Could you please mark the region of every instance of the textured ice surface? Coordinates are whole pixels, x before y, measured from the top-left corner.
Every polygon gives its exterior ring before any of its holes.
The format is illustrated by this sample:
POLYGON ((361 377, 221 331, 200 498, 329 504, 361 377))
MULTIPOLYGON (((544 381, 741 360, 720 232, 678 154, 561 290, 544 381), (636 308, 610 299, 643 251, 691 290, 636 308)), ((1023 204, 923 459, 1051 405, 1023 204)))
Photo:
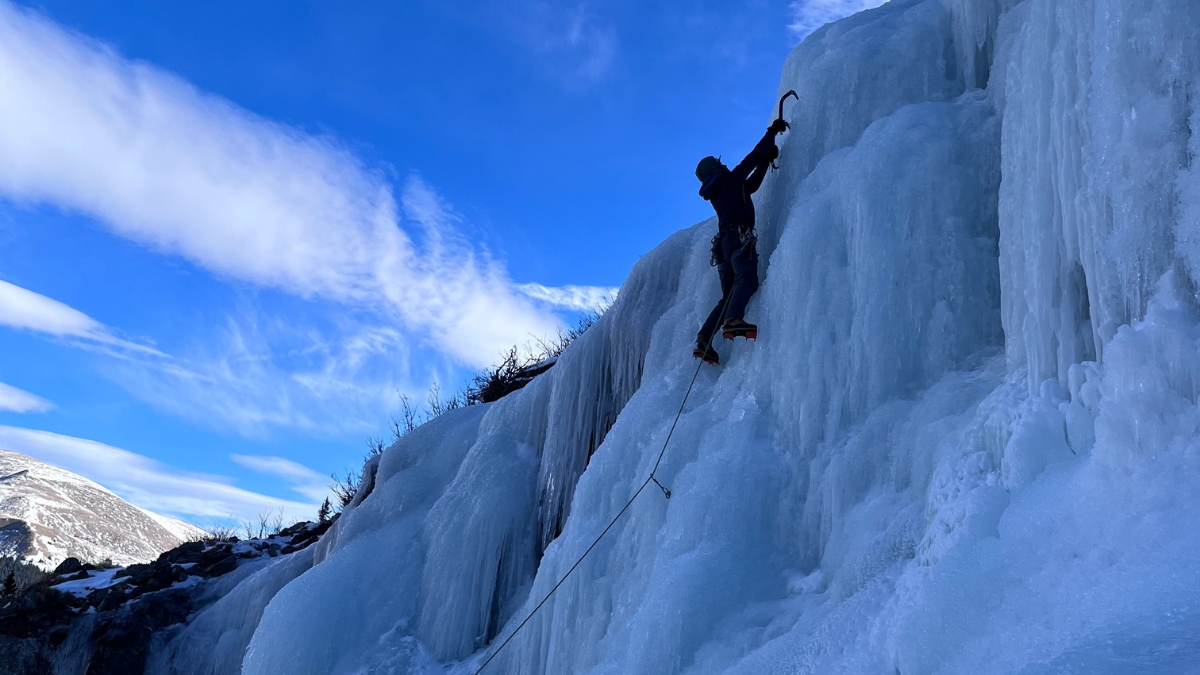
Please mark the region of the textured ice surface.
MULTIPOLYGON (((811 34, 784 66, 781 88, 799 91, 780 165, 759 194, 763 286, 748 314, 761 328, 758 344, 722 344, 723 367, 703 369, 659 472, 674 499, 649 489, 488 669, 496 673, 880 673, 1200 673, 1200 301, 1200 179, 1193 171, 1200 96, 1200 4, 1188 0, 894 0, 811 34)), ((371 494, 348 511, 317 548, 312 568, 285 584, 266 607, 241 664, 246 674, 470 673, 578 558, 649 473, 692 374, 691 340, 718 292, 707 254, 712 221, 673 235, 636 265, 612 310, 569 349, 551 372, 499 403, 450 413, 404 438, 377 462, 371 494)))

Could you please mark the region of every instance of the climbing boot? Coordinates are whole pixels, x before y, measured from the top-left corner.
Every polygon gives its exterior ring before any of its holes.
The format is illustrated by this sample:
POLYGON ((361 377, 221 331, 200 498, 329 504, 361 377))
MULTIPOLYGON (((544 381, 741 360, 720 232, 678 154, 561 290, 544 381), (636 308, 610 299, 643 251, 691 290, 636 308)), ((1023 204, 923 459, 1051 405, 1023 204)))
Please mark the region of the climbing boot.
POLYGON ((719 354, 708 343, 708 339, 702 342, 698 342, 693 351, 693 357, 702 359, 706 363, 713 365, 720 365, 719 354))
POLYGON ((743 337, 752 340, 756 340, 757 336, 757 326, 739 319, 731 318, 725 321, 722 327, 722 334, 724 339, 731 340, 737 337, 743 337))

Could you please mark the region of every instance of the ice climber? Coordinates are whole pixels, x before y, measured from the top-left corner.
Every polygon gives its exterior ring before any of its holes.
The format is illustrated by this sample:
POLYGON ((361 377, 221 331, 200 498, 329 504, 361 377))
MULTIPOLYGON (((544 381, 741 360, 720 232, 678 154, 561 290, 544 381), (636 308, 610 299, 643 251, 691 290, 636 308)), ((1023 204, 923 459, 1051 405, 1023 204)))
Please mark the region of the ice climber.
POLYGON ((718 158, 710 156, 701 160, 696 169, 696 177, 701 181, 700 196, 711 203, 718 217, 718 232, 712 241, 712 262, 718 270, 722 295, 698 333, 694 356, 712 364, 719 364, 719 356, 710 343, 719 323, 725 339, 740 337, 757 339, 757 326, 743 320, 747 304, 758 288, 758 255, 756 250, 755 213, 751 195, 759 189, 773 160, 780 155, 774 139, 789 126, 780 118, 772 123, 765 135, 748 155, 731 171, 718 158))

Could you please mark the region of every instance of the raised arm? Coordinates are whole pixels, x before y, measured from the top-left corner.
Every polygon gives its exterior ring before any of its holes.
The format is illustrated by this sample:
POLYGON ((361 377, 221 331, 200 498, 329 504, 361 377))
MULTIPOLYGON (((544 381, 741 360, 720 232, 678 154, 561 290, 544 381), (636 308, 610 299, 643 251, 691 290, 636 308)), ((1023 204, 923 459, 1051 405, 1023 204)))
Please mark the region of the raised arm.
POLYGON ((755 166, 744 183, 746 194, 754 194, 760 187, 767 174, 770 164, 779 154, 777 146, 772 144, 766 157, 765 161, 755 166))
POLYGON ((731 172, 738 180, 746 181, 754 170, 760 167, 765 168, 778 154, 778 150, 775 145, 776 132, 769 130, 752 150, 731 172))

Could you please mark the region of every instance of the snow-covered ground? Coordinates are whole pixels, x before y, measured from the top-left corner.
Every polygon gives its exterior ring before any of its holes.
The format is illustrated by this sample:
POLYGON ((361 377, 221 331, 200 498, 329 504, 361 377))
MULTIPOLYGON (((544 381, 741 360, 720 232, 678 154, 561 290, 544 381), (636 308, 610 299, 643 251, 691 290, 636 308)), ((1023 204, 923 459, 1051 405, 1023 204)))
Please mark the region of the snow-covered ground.
MULTIPOLYGON (((490 673, 880 673, 1195 673, 1200 671, 1200 181, 1192 165, 1200 144, 1200 6, 1192 0, 894 0, 813 33, 786 62, 780 91, 798 91, 780 164, 759 195, 763 287, 747 316, 761 325, 758 344, 720 344, 724 367, 703 369, 658 473, 674 498, 648 489, 539 612, 486 668, 490 673)), ((690 342, 718 292, 708 253, 712 221, 677 233, 638 262, 611 310, 532 385, 494 404, 454 411, 416 430, 367 467, 372 492, 349 508, 312 553, 247 577, 191 625, 162 672, 273 674, 472 673, 582 554, 647 477, 695 369, 690 342)))
POLYGON ((0 450, 0 555, 22 558, 49 571, 70 556, 94 563, 108 559, 119 566, 147 562, 184 541, 204 537, 204 531, 192 525, 138 508, 90 480, 15 452, 0 450))

